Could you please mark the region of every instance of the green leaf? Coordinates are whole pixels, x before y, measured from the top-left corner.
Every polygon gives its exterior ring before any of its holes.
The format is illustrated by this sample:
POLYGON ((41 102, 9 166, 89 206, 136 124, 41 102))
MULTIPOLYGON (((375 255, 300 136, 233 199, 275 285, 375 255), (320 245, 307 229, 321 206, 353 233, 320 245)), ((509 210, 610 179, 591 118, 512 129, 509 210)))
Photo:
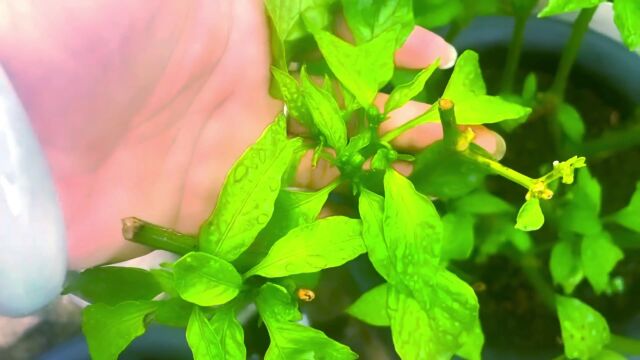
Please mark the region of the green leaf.
POLYGON ((339 266, 351 260, 366 251, 362 236, 362 226, 360 220, 339 216, 334 216, 318 220, 310 224, 304 225, 294 229, 274 244, 265 258, 245 274, 245 277, 256 275, 273 278, 302 273, 314 272, 327 268, 339 266))
POLYGON ((311 81, 303 67, 301 74, 302 88, 304 92, 306 104, 312 116, 315 125, 325 138, 328 144, 339 152, 347 145, 347 131, 345 123, 341 116, 341 112, 336 101, 331 94, 315 86, 311 81))
MULTIPOLYGON (((278 37, 281 41, 292 40, 302 37, 306 34, 305 24, 303 24, 303 17, 307 16, 307 21, 312 20, 309 17, 319 18, 317 12, 326 13, 329 7, 335 0, 265 0, 265 6, 274 26, 278 37)), ((315 26, 320 27, 326 25, 316 23, 315 26)), ((326 16, 320 16, 327 22, 326 16)))
POLYGON ((600 352, 604 345, 608 343, 610 338, 610 333, 608 325, 604 317, 598 312, 579 300, 572 297, 556 296, 557 309, 561 328, 565 356, 571 359, 588 359, 600 352))
POLYGON ((405 268, 403 264, 412 263, 416 266, 438 264, 441 252, 443 228, 439 215, 431 201, 423 195, 417 192, 410 181, 393 169, 388 169, 384 177, 385 198, 384 209, 384 234, 389 251, 391 261, 400 276, 404 277, 405 268))
POLYGON ((388 294, 388 309, 396 350, 403 359, 436 358, 445 358, 450 357, 465 345, 464 341, 472 339, 465 335, 478 320, 478 301, 472 288, 456 276, 439 266, 442 242, 442 223, 436 210, 430 200, 416 191, 410 181, 392 169, 388 169, 384 178, 385 197, 384 210, 384 234, 390 256, 390 262, 398 276, 393 282, 388 294), (415 309, 420 309, 423 313, 417 314, 415 309))
POLYGON ((544 216, 541 209, 540 204, 540 200, 537 198, 532 198, 527 200, 520 209, 517 216, 517 222, 514 228, 524 231, 534 231, 539 229, 543 226, 544 222, 544 216))
POLYGON ((304 95, 297 81, 285 71, 272 66, 271 71, 274 77, 277 82, 284 101, 286 102, 288 111, 290 112, 292 116, 303 124, 308 127, 312 125, 310 122, 312 120, 304 98, 304 95))
POLYGON ((193 309, 186 331, 186 336, 188 344, 192 351, 195 360, 211 360, 224 359, 225 355, 222 349, 222 346, 216 333, 211 325, 199 307, 195 306, 193 309))
POLYGON ((443 237, 442 256, 443 260, 448 260, 452 259, 459 260, 466 259, 470 256, 474 246, 474 227, 475 219, 470 214, 459 212, 449 212, 442 218, 443 228, 443 237))
POLYGON ((85 270, 78 274, 70 276, 63 291, 63 295, 71 293, 91 303, 103 303, 109 305, 115 305, 125 301, 136 300, 151 300, 161 292, 162 288, 151 273, 145 270, 137 268, 110 266, 104 266, 85 270))
POLYGON ((584 235, 599 233, 603 229, 599 216, 601 204, 601 188, 596 178, 592 177, 587 168, 578 171, 576 184, 572 186, 567 197, 568 202, 561 213, 560 220, 560 228, 564 231, 569 231, 584 235))
POLYGON ((610 235, 604 231, 602 232, 585 236, 581 243, 582 266, 585 276, 598 294, 609 289, 609 276, 614 267, 623 257, 623 253, 621 249, 613 243, 610 235))
POLYGON ((234 309, 228 306, 217 310, 210 322, 212 331, 216 336, 221 347, 222 352, 222 356, 216 359, 225 360, 242 360, 246 359, 246 350, 244 342, 244 330, 235 315, 234 309))
POLYGON ((556 119, 563 131, 570 140, 576 143, 582 142, 585 132, 585 126, 582 117, 574 107, 566 103, 562 103, 558 108, 556 115, 556 119))
MULTIPOLYGON (((532 109, 505 100, 498 96, 492 96, 486 95, 486 87, 483 80, 479 64, 478 54, 468 49, 458 59, 456 65, 442 97, 453 101, 455 105, 456 120, 459 125, 472 125, 494 123, 511 119, 518 119, 529 115, 532 109)), ((434 111, 423 114, 422 122, 439 121, 439 112, 434 111)))
POLYGON ((428 29, 432 29, 450 24, 456 18, 462 14, 464 10, 464 6, 462 0, 422 0, 414 2, 415 21, 417 25, 428 29))
POLYGON ((436 59, 430 66, 421 71, 409 82, 401 85, 394 88, 386 102, 384 108, 384 113, 387 114, 401 107, 418 94, 423 89, 426 82, 438 67, 440 63, 440 59, 436 59))
POLYGON ((390 257, 384 237, 383 230, 384 206, 384 198, 368 190, 363 189, 359 198, 359 212, 362 220, 363 232, 363 238, 367 251, 368 256, 373 266, 380 275, 388 281, 393 277, 393 270, 389 262, 390 257))
POLYGON ((636 185, 636 189, 630 200, 629 204, 624 208, 612 215, 611 218, 613 221, 635 232, 640 233, 640 181, 636 185))
POLYGON ((82 323, 82 330, 87 340, 89 351, 93 360, 115 360, 122 351, 136 338, 144 333, 146 329, 146 317, 155 310, 156 306, 153 302, 147 301, 128 301, 112 306, 101 304, 93 304, 84 309, 82 323))
POLYGON ((614 13, 614 20, 616 25, 619 30, 623 40, 627 47, 631 50, 636 50, 640 45, 640 3, 636 0, 615 0, 613 5, 614 13))
POLYGON ((504 200, 488 192, 482 190, 478 190, 468 194, 465 196, 458 199, 453 202, 454 209, 458 212, 463 212, 475 215, 485 215, 505 213, 510 213, 514 211, 512 205, 504 200))
POLYGON ((369 324, 376 326, 389 326, 390 322, 387 311, 387 292, 389 285, 384 283, 366 292, 357 299, 346 311, 349 314, 369 324))
POLYGON ((265 360, 314 359, 356 359, 357 355, 351 351, 348 347, 329 338, 321 331, 296 323, 301 319, 301 315, 297 309, 297 303, 293 301, 291 297, 283 287, 270 283, 261 286, 256 302, 257 307, 269 333, 271 343, 265 355, 265 360))
POLYGON ((364 1, 342 0, 344 14, 350 30, 358 44, 367 42, 379 36, 386 31, 398 27, 399 29, 395 48, 400 46, 411 32, 414 27, 412 4, 412 0, 390 0, 364 1))
POLYGON ((538 17, 544 17, 577 11, 586 8, 590 8, 596 6, 606 0, 549 0, 548 5, 539 12, 538 17))
POLYGON ((483 337, 478 325, 478 303, 474 293, 470 286, 448 271, 443 269, 435 274, 430 280, 422 279, 430 285, 419 290, 419 295, 414 298, 392 286, 388 290, 388 311, 391 322, 391 327, 393 339, 396 350, 402 359, 441 359, 450 358, 456 353, 461 352, 467 354, 479 354, 483 344, 483 337))
POLYGON ((244 268, 254 265, 264 258, 275 241, 283 237, 291 230, 302 225, 311 223, 316 219, 325 203, 331 191, 337 186, 337 182, 329 185, 315 192, 308 192, 291 189, 282 189, 275 203, 275 209, 272 217, 267 225, 258 236, 256 240, 236 262, 244 268))
POLYGON ((216 207, 210 217, 201 226, 199 238, 200 250, 215 255, 229 261, 238 257, 254 240, 257 235, 267 223, 271 217, 275 200, 280 190, 282 176, 288 166, 294 150, 299 143, 293 140, 287 140, 286 129, 286 119, 281 115, 265 131, 255 144, 248 148, 238 161, 234 164, 225 181, 218 199, 216 207))
POLYGON ((331 70, 342 84, 353 94, 361 105, 366 108, 371 104, 379 89, 387 83, 393 74, 395 44, 399 28, 393 28, 386 31, 367 43, 358 46, 354 46, 338 38, 330 33, 322 31, 314 34, 319 47, 331 70))
POLYGON ((446 146, 443 141, 439 140, 428 147, 416 156, 416 160, 414 164, 414 170, 411 175, 411 179, 415 184, 416 188, 423 193, 445 199, 460 197, 470 192, 480 186, 484 181, 487 171, 475 162, 466 158, 456 151, 453 151, 446 146))
POLYGON ((193 304, 185 301, 179 297, 177 298, 173 298, 156 302, 157 306, 157 309, 154 316, 154 321, 164 325, 183 328, 187 326, 193 308, 193 304))
POLYGON ((242 285, 242 277, 231 264, 222 259, 212 255, 200 252, 191 252, 180 259, 176 262, 174 267, 175 285, 177 290, 181 297, 185 300, 201 306, 210 306, 224 304, 237 296, 242 285))
POLYGON ((581 282, 584 277, 582 266, 579 246, 568 240, 563 240, 556 243, 552 249, 549 263, 550 269, 554 284, 560 284, 566 294, 572 293, 576 286, 581 282))
POLYGON ((178 295, 177 291, 175 288, 175 281, 174 276, 172 272, 164 269, 150 269, 149 271, 153 276, 157 282, 160 286, 163 292, 173 297, 177 297, 178 295))

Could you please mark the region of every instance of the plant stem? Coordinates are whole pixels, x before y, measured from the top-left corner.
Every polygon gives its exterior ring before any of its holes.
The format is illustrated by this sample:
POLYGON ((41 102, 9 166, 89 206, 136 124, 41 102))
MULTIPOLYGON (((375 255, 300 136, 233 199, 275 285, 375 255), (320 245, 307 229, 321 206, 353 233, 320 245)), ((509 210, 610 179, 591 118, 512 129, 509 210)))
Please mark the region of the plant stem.
POLYGON ((563 99, 567 83, 571 69, 574 63, 581 45, 583 38, 589 28, 589 24, 598 6, 594 6, 594 7, 581 10, 573 25, 572 33, 563 51, 551 90, 552 93, 560 99, 563 99))
POLYGON ((507 60, 503 75, 501 87, 503 92, 508 93, 512 92, 515 77, 520 61, 524 39, 524 34, 528 17, 528 13, 527 15, 519 15, 515 17, 515 23, 513 35, 508 49, 507 60))
POLYGON ((640 340, 630 338, 618 335, 611 334, 610 341, 606 347, 617 352, 627 355, 640 355, 640 340))
POLYGON ((451 149, 455 149, 457 144, 459 132, 456 126, 456 121, 454 108, 454 104, 451 100, 447 99, 440 99, 438 102, 438 109, 443 130, 443 141, 446 146, 451 149))
POLYGON ((460 153, 492 172, 505 178, 522 186, 528 190, 533 186, 536 180, 507 167, 496 161, 474 152, 470 149, 460 153))
POLYGON ((174 230, 155 225, 134 217, 130 217, 122 219, 122 234, 126 240, 151 247, 155 249, 163 250, 182 255, 197 249, 197 241, 194 237, 180 233, 174 230))
POLYGON ((435 111, 435 107, 432 107, 424 113, 408 121, 384 134, 380 139, 381 142, 389 142, 401 135, 405 132, 410 130, 413 128, 426 122, 424 118, 431 115, 432 112, 435 111))

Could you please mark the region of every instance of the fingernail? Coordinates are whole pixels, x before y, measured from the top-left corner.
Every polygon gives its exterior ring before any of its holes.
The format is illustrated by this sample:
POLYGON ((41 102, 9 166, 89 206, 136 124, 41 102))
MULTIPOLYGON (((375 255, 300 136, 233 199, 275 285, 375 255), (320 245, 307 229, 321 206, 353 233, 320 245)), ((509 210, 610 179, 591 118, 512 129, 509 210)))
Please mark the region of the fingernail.
POLYGON ((446 54, 443 58, 441 63, 439 67, 442 69, 448 69, 454 66, 455 63, 457 59, 458 54, 456 48, 450 44, 447 44, 448 50, 447 48, 446 54))
POLYGON ((0 314, 11 316, 23 316, 36 311, 56 298, 61 291, 66 272, 66 252, 64 224, 51 176, 41 149, 22 106, 7 76, 0 66, 0 278, 0 314))
POLYGON ((503 137, 498 134, 499 133, 494 133, 495 135, 495 149, 492 155, 496 160, 501 160, 504 156, 506 152, 506 143, 503 137))

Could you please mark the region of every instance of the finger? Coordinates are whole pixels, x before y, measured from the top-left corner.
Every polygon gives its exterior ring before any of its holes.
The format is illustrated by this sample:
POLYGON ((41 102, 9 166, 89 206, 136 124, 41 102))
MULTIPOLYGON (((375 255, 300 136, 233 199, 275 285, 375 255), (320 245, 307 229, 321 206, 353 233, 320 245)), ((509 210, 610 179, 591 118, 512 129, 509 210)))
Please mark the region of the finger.
POLYGON ((445 69, 451 68, 455 63, 457 56, 457 52, 455 48, 438 35, 430 31, 420 27, 415 27, 403 45, 395 54, 395 61, 397 66, 406 68, 419 69, 427 67, 438 58, 440 58, 440 68, 445 69))
MULTIPOLYGON (((443 135, 441 124, 436 122, 422 124, 406 132, 399 136, 391 142, 397 148, 410 151, 417 151, 441 139, 443 135)), ((380 134, 383 134, 422 114, 431 107, 430 105, 414 101, 409 101, 406 105, 390 113, 390 118, 381 124, 379 130, 380 134)), ((498 134, 482 126, 461 126, 461 129, 469 127, 474 131, 475 135, 474 143, 482 147, 496 159, 501 159, 504 155, 506 149, 506 145, 503 138, 498 134)), ((376 105, 382 110, 388 97, 386 94, 379 94, 375 101, 376 105)))

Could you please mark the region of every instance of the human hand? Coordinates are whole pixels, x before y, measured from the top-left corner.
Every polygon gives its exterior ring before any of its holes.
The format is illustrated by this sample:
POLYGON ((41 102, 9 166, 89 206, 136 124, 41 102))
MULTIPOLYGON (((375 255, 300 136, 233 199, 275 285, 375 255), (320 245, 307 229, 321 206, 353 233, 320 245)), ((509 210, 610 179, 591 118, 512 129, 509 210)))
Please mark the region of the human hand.
MULTIPOLYGON (((227 171, 245 148, 253 142, 283 105, 268 96, 269 68, 269 46, 266 21, 261 0, 217 1, 212 0, 168 1, 160 3, 105 0, 82 4, 69 0, 36 4, 9 1, 7 6, 11 27, 0 23, 0 59, 25 107, 49 162, 58 192, 66 226, 70 268, 76 269, 133 257, 145 253, 146 249, 124 241, 120 233, 120 218, 133 215, 187 233, 196 233, 200 224, 211 211, 227 171)), ((412 68, 426 67, 438 57, 450 67, 455 60, 455 51, 439 37, 423 29, 416 28, 396 57, 397 65, 412 68)), ((440 124, 425 124, 396 139, 399 146, 423 147, 441 137, 440 124)), ((381 130, 388 130, 424 111, 427 105, 413 102, 393 113, 381 130)), ((477 142, 491 152, 501 152, 501 139, 485 128, 476 128, 477 142)), ((308 172, 299 179, 303 185, 313 186, 321 176, 308 172)))

